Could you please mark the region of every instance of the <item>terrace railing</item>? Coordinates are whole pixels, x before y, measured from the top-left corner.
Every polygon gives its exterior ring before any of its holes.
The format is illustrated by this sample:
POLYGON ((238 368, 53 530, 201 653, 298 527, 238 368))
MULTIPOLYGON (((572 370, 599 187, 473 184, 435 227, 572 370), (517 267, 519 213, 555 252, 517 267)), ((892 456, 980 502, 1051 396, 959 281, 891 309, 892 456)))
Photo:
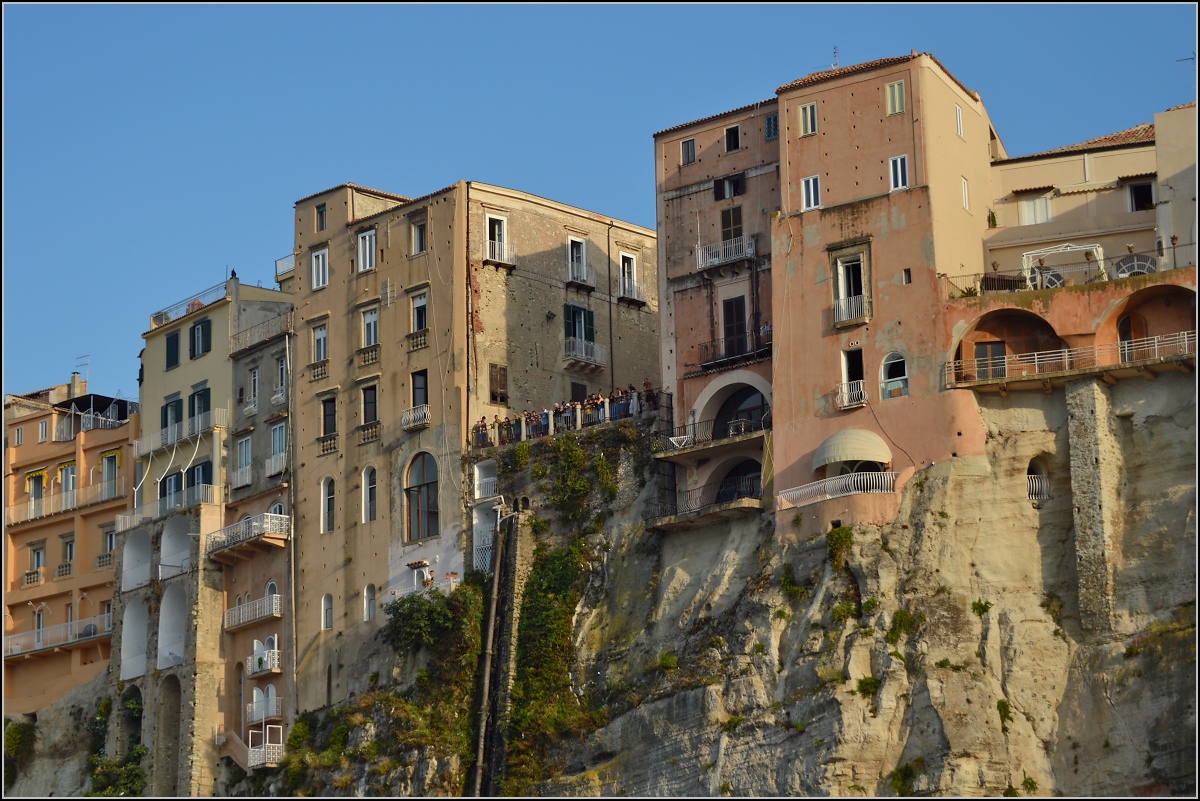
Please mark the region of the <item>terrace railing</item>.
POLYGON ((686 424, 677 427, 668 433, 660 432, 656 434, 666 450, 674 450, 718 441, 742 435, 772 429, 772 416, 769 406, 759 406, 748 409, 740 410, 737 417, 733 419, 719 421, 715 419, 686 424))
POLYGON ((152 521, 170 512, 191 507, 203 503, 221 503, 221 491, 212 485, 196 485, 135 508, 128 514, 117 514, 116 519, 116 531, 122 531, 152 521))
POLYGON ((31 500, 5 508, 5 525, 13 525, 37 518, 74 510, 89 505, 126 496, 124 477, 54 494, 47 495, 40 499, 31 500))
POLYGON ((168 324, 186 315, 202 309, 209 304, 226 297, 226 282, 221 282, 174 305, 156 312, 151 315, 150 329, 153 330, 168 324))
POLYGON ((201 414, 173 424, 140 438, 135 444, 135 456, 140 457, 219 427, 227 427, 229 414, 225 408, 215 408, 201 414))
POLYGON ((777 510, 796 508, 830 499, 865 493, 891 493, 895 491, 896 472, 868 472, 844 475, 826 479, 783 491, 778 496, 777 510))
POLYGON ((728 240, 701 246, 697 251, 697 269, 702 270, 745 259, 755 257, 755 239, 753 235, 745 235, 728 240))
POLYGON ((410 431, 428 428, 431 423, 431 407, 427 404, 423 404, 412 408, 404 410, 401 415, 401 426, 405 431, 410 431))
POLYGON ((76 642, 89 640, 110 635, 112 631, 112 615, 108 613, 32 630, 4 636, 4 657, 58 647, 76 642))
POLYGON ((867 404, 864 380, 859 380, 839 384, 835 392, 835 405, 837 409, 844 410, 863 406, 867 404))
POLYGON ((674 503, 669 503, 653 505, 647 510, 646 519, 650 519, 696 513, 704 514, 716 507, 740 499, 762 499, 761 475, 752 475, 729 478, 677 494, 674 503))
POLYGON ((273 594, 225 610, 224 625, 225 629, 229 629, 259 620, 282 614, 282 595, 273 594))
POLYGON ((208 535, 207 540, 206 553, 211 554, 223 549, 240 543, 259 539, 264 536, 288 537, 290 533, 290 518, 286 515, 263 513, 232 524, 208 535))
POLYGON ((236 333, 230 337, 229 348, 229 354, 252 347, 282 334, 290 332, 292 328, 292 313, 288 312, 252 326, 236 333))
POLYGON ((571 337, 564 340, 563 357, 569 359, 574 359, 600 365, 607 364, 607 347, 584 339, 571 337))

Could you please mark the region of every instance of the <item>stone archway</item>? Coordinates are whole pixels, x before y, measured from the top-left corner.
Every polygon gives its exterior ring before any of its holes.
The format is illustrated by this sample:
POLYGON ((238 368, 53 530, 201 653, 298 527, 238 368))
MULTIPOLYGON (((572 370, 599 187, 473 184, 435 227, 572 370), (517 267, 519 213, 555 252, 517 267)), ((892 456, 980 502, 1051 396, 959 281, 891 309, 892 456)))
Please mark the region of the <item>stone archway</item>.
POLYGON ((179 795, 179 768, 184 750, 181 741, 182 695, 180 681, 174 674, 165 678, 159 686, 155 734, 154 755, 153 794, 162 797, 175 797, 179 795))

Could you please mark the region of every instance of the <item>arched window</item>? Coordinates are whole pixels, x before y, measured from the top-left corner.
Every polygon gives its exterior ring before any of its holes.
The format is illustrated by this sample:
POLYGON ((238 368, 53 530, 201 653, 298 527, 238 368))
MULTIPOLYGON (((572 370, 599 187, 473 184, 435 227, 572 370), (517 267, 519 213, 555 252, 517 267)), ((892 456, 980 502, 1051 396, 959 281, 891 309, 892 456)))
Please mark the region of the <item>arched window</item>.
POLYGON ((269 597, 278 594, 278 590, 277 583, 272 579, 266 583, 265 597, 269 597))
POLYGON ((721 481, 717 491, 716 503, 724 503, 743 498, 761 498, 761 465, 752 458, 741 462, 728 472, 725 478, 721 481))
POLYGON ((333 629, 333 600, 331 594, 324 594, 322 602, 322 611, 321 626, 322 630, 333 629))
POLYGON ((234 606, 236 607, 241 605, 242 601, 241 595, 240 594, 236 596, 234 606))
POLYGON ((1115 266, 1115 272, 1118 278, 1122 278, 1156 272, 1155 260, 1148 256, 1139 254, 1135 256, 1131 254, 1120 259, 1115 266))
POLYGON ((376 588, 374 584, 368 584, 365 589, 364 594, 364 621, 372 621, 375 617, 376 595, 376 588))
POLYGON ((280 502, 275 502, 270 508, 269 513, 276 515, 284 515, 285 513, 284 505, 280 502))
POLYGON ((335 483, 333 478, 325 478, 322 484, 321 532, 324 533, 332 532, 334 522, 335 500, 335 483))
POLYGON ((909 390, 906 360, 904 356, 897 352, 891 352, 884 358, 881 368, 881 398, 885 399, 908 395, 909 390))
POLYGON ((439 532, 438 523, 438 480, 436 463, 432 455, 420 452, 413 461, 408 471, 406 490, 407 502, 407 540, 411 542, 437 536, 439 532))
POLYGON ((1028 496, 1030 500, 1045 500, 1049 498, 1048 491, 1049 487, 1047 471, 1044 465, 1039 459, 1030 460, 1027 472, 1028 496))
POLYGON ((376 520, 377 512, 376 508, 377 486, 377 470, 373 467, 369 467, 364 471, 363 480, 363 522, 371 522, 376 520))
POLYGON ((763 419, 769 415, 769 405, 764 395, 754 387, 744 386, 728 397, 718 412, 713 425, 712 439, 721 439, 743 433, 760 430, 763 426, 763 419))

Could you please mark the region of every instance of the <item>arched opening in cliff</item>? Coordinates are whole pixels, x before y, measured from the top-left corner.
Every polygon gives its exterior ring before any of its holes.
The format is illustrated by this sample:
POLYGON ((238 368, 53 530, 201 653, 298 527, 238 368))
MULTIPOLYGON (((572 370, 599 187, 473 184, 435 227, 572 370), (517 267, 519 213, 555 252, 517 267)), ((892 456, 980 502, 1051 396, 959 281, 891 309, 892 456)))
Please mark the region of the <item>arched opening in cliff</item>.
POLYGON ((181 664, 184 658, 185 640, 186 608, 185 594, 182 585, 174 584, 163 593, 159 616, 157 669, 162 669, 181 664))
POLYGON ((120 679, 125 681, 142 676, 146 673, 148 618, 148 608, 142 599, 132 598, 127 602, 122 618, 120 679))
POLYGON ((174 797, 179 795, 178 779, 179 775, 179 765, 185 750, 181 746, 180 735, 183 710, 181 686, 178 678, 172 675, 166 677, 159 686, 155 735, 155 752, 153 794, 162 797, 174 797))

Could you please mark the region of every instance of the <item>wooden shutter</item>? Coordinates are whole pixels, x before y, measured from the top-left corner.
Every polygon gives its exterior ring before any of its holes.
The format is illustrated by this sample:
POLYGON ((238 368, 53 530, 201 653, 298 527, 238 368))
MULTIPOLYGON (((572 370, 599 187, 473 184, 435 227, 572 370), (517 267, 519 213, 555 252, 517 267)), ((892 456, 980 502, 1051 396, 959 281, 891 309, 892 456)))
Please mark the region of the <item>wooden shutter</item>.
POLYGON ((201 353, 208 353, 211 349, 211 335, 212 325, 211 320, 205 320, 200 323, 201 329, 202 345, 202 349, 201 353))
POLYGON ((574 336, 574 317, 573 313, 574 307, 565 303, 563 312, 564 322, 564 329, 565 337, 569 339, 574 336))
POLYGON ((496 365, 497 369, 498 383, 498 390, 501 404, 507 404, 508 400, 507 385, 507 365, 496 365))
POLYGON ((595 342, 594 312, 592 310, 584 309, 584 339, 589 342, 595 342))
POLYGON ((198 324, 194 324, 189 330, 189 358, 193 359, 197 357, 196 346, 196 336, 195 334, 198 324))
POLYGON ((725 199, 725 194, 724 190, 725 184, 724 179, 716 179, 714 182, 714 200, 721 200, 725 199))
POLYGON ((168 424, 168 408, 171 404, 164 404, 161 408, 161 423, 160 428, 163 429, 167 428, 168 424))

